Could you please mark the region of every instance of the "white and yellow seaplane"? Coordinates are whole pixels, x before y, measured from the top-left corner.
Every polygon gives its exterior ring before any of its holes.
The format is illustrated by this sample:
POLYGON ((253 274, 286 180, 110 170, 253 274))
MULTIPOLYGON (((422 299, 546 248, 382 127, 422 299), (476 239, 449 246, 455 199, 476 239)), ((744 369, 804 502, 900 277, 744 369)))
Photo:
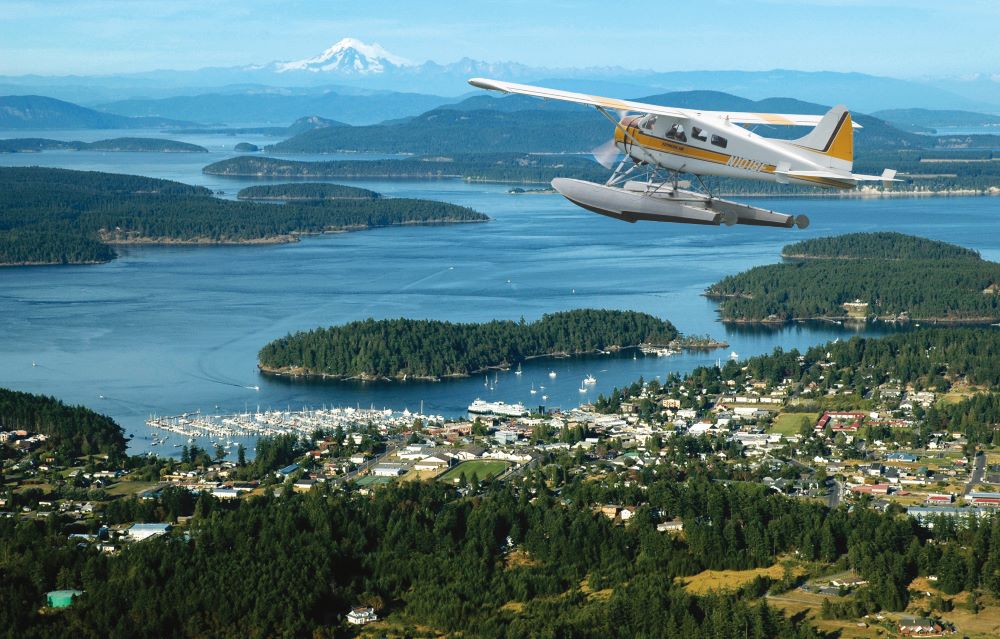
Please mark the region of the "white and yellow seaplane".
POLYGON ((644 220, 713 225, 732 224, 806 228, 810 222, 805 215, 792 216, 712 196, 701 179, 706 175, 843 189, 855 188, 860 182, 881 181, 887 185, 895 179, 895 171, 887 168, 880 176, 853 174, 853 129, 858 127, 845 107, 835 106, 823 116, 709 111, 662 106, 474 77, 469 83, 478 88, 592 106, 615 125, 614 139, 594 152, 598 161, 613 173, 605 185, 571 178, 556 178, 551 182, 554 189, 581 208, 629 222, 644 220), (790 140, 767 138, 748 130, 745 125, 806 126, 815 127, 802 138, 790 140), (705 192, 680 189, 679 174, 692 174, 705 192), (615 166, 619 152, 625 155, 615 166))

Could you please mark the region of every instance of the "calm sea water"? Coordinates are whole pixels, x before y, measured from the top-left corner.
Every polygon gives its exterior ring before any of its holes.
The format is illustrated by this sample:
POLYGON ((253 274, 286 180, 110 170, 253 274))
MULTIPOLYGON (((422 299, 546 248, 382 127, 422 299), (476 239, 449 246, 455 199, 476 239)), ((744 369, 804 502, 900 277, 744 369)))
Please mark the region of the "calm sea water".
MULTIPOLYGON (((0 271, 0 386, 55 396, 111 415, 134 436, 132 450, 147 451, 150 437, 144 422, 148 415, 341 405, 418 410, 422 401, 425 413, 458 417, 475 398, 568 408, 643 376, 648 379, 727 358, 732 350, 742 358, 780 348, 801 348, 854 334, 835 324, 797 325, 776 329, 726 327, 717 320, 716 305, 701 295, 708 285, 726 275, 777 260, 782 245, 798 239, 856 231, 892 230, 949 241, 979 250, 986 259, 1000 260, 1000 197, 857 200, 790 198, 756 201, 779 211, 809 214, 813 225, 805 231, 738 227, 718 228, 646 223, 631 225, 588 213, 553 195, 508 195, 506 185, 476 185, 447 181, 351 182, 390 195, 436 199, 470 206, 493 217, 490 223, 434 227, 403 227, 310 238, 296 244, 258 247, 143 247, 122 250, 120 259, 98 266, 7 268, 0 271), (544 313, 583 307, 633 309, 669 319, 685 334, 706 334, 729 341, 730 349, 670 357, 594 356, 578 359, 533 361, 522 374, 498 373, 495 386, 481 377, 436 383, 339 383, 297 382, 260 376, 255 367, 258 348, 290 332, 365 318, 411 317, 462 321, 537 318, 544 313), (599 380, 586 394, 578 391, 587 373, 599 380), (532 385, 546 389, 531 396, 532 385)), ((186 140, 213 147, 210 155, 65 152, 0 156, 2 165, 37 165, 136 173, 204 185, 229 194, 258 181, 203 176, 201 166, 228 156, 232 144, 249 138, 185 136, 186 140)))

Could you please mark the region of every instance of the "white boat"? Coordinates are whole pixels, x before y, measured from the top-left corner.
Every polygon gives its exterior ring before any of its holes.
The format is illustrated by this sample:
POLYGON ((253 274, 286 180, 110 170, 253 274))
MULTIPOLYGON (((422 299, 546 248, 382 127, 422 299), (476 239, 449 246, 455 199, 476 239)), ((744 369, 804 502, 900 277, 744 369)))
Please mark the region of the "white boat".
POLYGON ((548 375, 549 375, 550 378, 555 378, 557 377, 557 373, 554 371, 550 371, 548 375))
POLYGON ((537 391, 534 387, 534 384, 532 384, 532 388, 530 390, 530 394, 534 395, 535 393, 536 395, 537 391))
POLYGON ((584 377, 583 383, 586 385, 594 385, 597 383, 597 379, 591 374, 589 374, 585 379, 584 377))
POLYGON ((547 400, 548 398, 548 396, 547 395, 543 395, 542 398, 543 400, 547 400))
POLYGON ((478 398, 468 407, 468 412, 472 414, 490 414, 494 415, 516 417, 527 416, 529 412, 522 403, 508 404, 502 401, 494 402, 487 402, 478 398))
POLYGON ((515 371, 515 375, 519 375, 518 376, 522 375, 522 368, 520 364, 519 363, 518 369, 515 371))
POLYGON ((729 359, 732 361, 738 361, 739 359, 739 354, 734 351, 730 353, 729 359))
POLYGON ((588 388, 586 386, 582 386, 577 390, 581 393, 585 393, 588 392, 588 388))

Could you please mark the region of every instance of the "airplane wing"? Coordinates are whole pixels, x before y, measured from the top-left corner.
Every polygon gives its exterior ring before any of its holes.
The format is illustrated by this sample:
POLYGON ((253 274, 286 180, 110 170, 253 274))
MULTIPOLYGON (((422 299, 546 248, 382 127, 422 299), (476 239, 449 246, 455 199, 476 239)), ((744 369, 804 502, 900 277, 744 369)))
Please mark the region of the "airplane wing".
MULTIPOLYGON (((738 124, 754 124, 792 126, 817 126, 823 115, 807 115, 706 111, 662 106, 618 99, 495 80, 480 78, 471 78, 468 84, 482 89, 526 95, 551 100, 563 101, 615 110, 631 111, 677 118, 716 118, 738 124)), ((861 126, 854 122, 855 129, 861 126)))
POLYGON ((480 78, 473 78, 468 81, 470 85, 483 89, 531 96, 551 100, 563 101, 615 110, 633 111, 679 118, 685 118, 689 116, 685 110, 617 99, 507 82, 480 78))

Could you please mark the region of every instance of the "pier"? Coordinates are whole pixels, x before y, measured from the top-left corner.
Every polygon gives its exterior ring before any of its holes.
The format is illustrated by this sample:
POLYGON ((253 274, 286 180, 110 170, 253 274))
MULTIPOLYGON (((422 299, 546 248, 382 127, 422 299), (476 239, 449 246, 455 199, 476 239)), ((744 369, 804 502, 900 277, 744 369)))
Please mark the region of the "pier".
POLYGON ((428 425, 442 424, 444 420, 443 416, 425 415, 406 410, 399 412, 388 409, 362 409, 346 407, 339 408, 305 409, 298 411, 278 411, 274 410, 213 415, 205 415, 199 412, 168 416, 152 416, 145 421, 148 426, 190 438, 206 437, 223 438, 288 434, 308 436, 318 429, 329 430, 340 428, 345 431, 356 430, 362 426, 374 426, 382 433, 411 427, 416 418, 428 425))

